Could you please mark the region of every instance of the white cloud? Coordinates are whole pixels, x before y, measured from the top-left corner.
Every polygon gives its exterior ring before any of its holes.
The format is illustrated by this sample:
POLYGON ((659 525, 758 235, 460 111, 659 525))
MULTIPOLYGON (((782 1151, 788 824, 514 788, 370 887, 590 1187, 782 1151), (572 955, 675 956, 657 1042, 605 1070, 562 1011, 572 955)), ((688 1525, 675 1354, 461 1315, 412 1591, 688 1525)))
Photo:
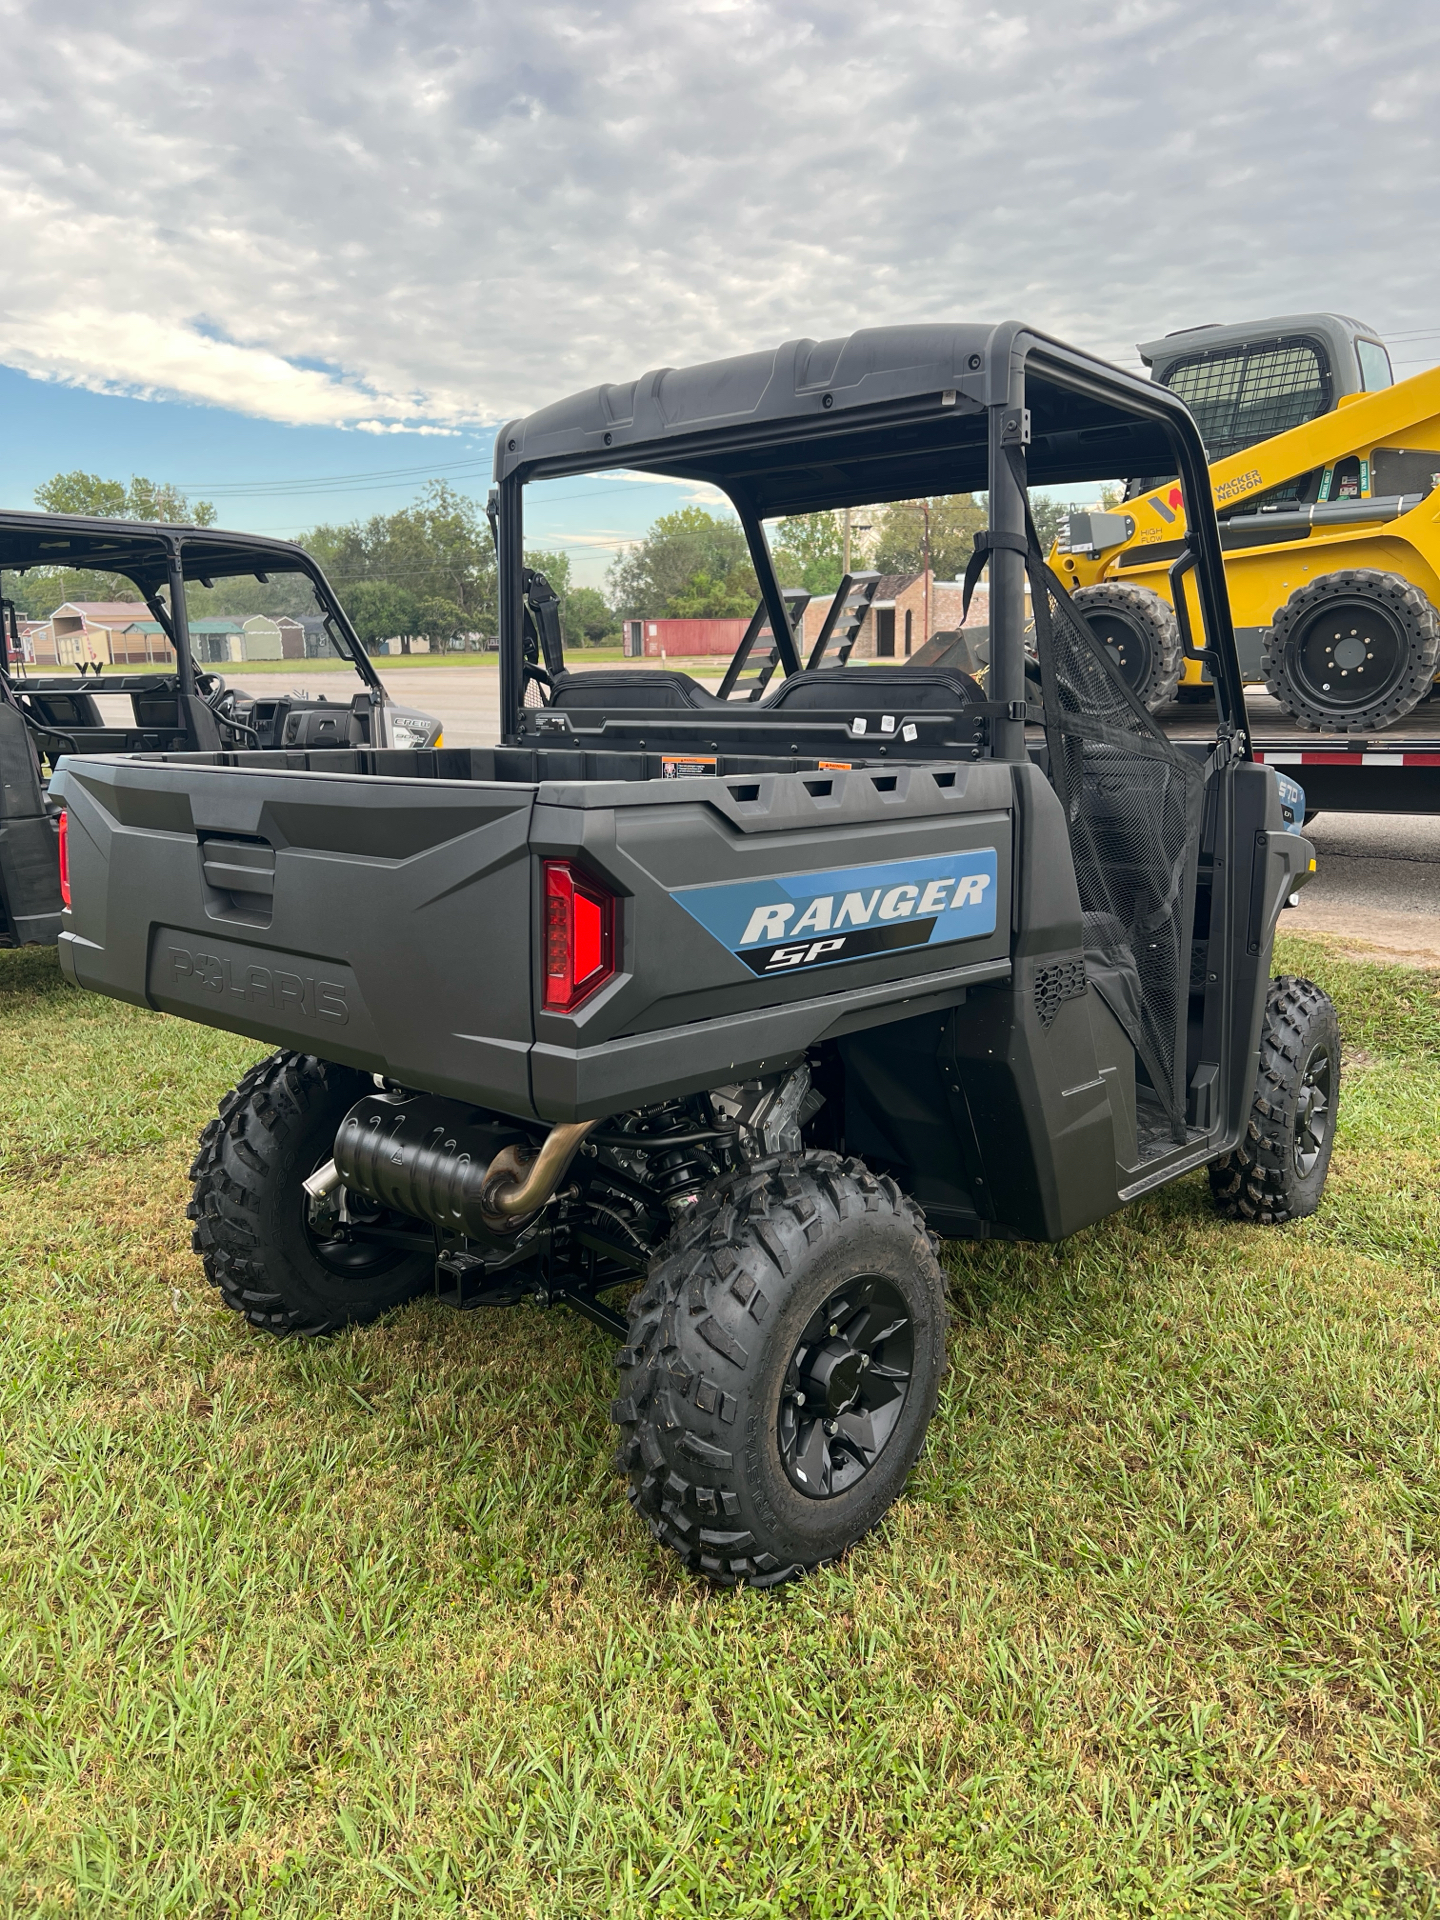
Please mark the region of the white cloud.
POLYGON ((387 422, 371 419, 360 419, 353 423, 356 431, 380 435, 406 434, 428 436, 458 437, 460 429, 427 424, 413 424, 392 421, 387 422))
POLYGON ((1399 331, 1432 321, 1440 18, 1413 0, 1214 0, 1033 0, 1004 9, 970 0, 920 0, 885 12, 868 0, 715 0, 681 9, 664 0, 396 1, 381 5, 255 0, 228 10, 193 0, 0 0, 7 80, 0 107, 0 361, 101 390, 173 395, 289 422, 431 432, 509 417, 578 387, 807 333, 820 337, 887 320, 1021 317, 1133 364, 1133 341, 1176 326, 1328 305, 1399 331))

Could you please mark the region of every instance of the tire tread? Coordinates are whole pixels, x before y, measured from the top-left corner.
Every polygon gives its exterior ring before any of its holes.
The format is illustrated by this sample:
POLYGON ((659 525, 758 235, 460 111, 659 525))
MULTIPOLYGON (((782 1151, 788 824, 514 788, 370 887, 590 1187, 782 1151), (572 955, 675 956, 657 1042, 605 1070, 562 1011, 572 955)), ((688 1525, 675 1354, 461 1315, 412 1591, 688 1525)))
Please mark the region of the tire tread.
POLYGON ((654 1261, 647 1281, 631 1303, 627 1342, 616 1356, 621 1388, 610 1410, 621 1436, 615 1465, 629 1480, 627 1496, 657 1542, 674 1552, 687 1567, 721 1586, 775 1587, 811 1569, 764 1550, 749 1530, 714 1526, 740 1514, 739 1495, 723 1481, 733 1470, 737 1402, 727 1386, 740 1382, 751 1360, 744 1336, 754 1341, 772 1304, 764 1285, 765 1273, 787 1275, 825 1226, 867 1211, 890 1211, 916 1235, 915 1258, 939 1271, 921 1210, 890 1178, 878 1179, 861 1163, 826 1150, 760 1162, 713 1185, 654 1261), (681 1355, 678 1322, 703 1316, 695 1331, 711 1358, 697 1371, 681 1355))
POLYGON ((1284 975, 1271 982, 1262 1025, 1259 1074, 1246 1130, 1236 1148, 1208 1168, 1212 1197, 1223 1217, 1264 1225, 1282 1224, 1313 1211, 1328 1167, 1339 1095, 1339 1053, 1336 1049, 1331 1122, 1319 1186, 1308 1201, 1301 1201, 1293 1158, 1289 1092, 1304 1056, 1309 1034, 1320 1021, 1333 1019, 1333 1005, 1322 989, 1305 977, 1284 975))
POLYGON ((1440 660, 1440 615, 1422 590, 1399 575, 1359 567, 1326 574, 1296 590, 1278 611, 1264 635, 1261 668, 1267 690, 1306 731, 1368 732, 1388 727, 1408 715, 1433 689, 1440 660), (1409 630, 1412 652, 1406 671, 1389 692, 1364 709, 1343 714, 1323 708, 1292 681, 1285 661, 1290 634, 1328 600, 1346 593, 1371 596, 1386 603, 1409 630))

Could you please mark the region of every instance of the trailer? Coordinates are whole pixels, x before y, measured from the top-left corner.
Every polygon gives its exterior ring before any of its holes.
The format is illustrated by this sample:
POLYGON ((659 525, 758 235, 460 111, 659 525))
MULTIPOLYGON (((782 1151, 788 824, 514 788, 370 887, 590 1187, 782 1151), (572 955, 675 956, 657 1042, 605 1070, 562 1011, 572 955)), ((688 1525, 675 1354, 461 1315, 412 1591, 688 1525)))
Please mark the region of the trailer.
MULTIPOLYGON (((1369 735, 1300 733, 1277 702, 1258 689, 1248 689, 1247 704, 1254 758, 1297 781, 1304 790, 1304 818, 1323 812, 1440 814, 1440 701, 1427 701, 1411 713, 1397 731, 1369 735)), ((1175 741, 1208 739, 1213 731, 1213 716, 1202 707, 1173 704, 1156 715, 1167 735, 1175 741)))

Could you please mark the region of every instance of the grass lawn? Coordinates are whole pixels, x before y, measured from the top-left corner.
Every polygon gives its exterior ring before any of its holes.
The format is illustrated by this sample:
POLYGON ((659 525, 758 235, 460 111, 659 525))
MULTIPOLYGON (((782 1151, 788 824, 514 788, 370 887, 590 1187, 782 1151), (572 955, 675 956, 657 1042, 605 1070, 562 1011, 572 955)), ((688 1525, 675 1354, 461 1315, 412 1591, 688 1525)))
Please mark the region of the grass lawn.
POLYGON ((274 1345, 236 1325, 204 1282, 183 1217, 190 1141, 255 1046, 69 990, 48 953, 0 954, 0 1192, 3 1754, 0 1914, 18 1916, 716 1916, 1252 1914, 1415 1915, 1440 1912, 1440 1461, 1437 1457, 1440 997, 1423 976, 1346 964, 1292 938, 1281 957, 1336 993, 1350 1061, 1330 1190, 1317 1218, 1277 1231, 1217 1223, 1201 1176, 1055 1248, 951 1246, 952 1364, 929 1446, 904 1503, 846 1563, 778 1596, 716 1596, 680 1573, 633 1521, 610 1466, 610 1343, 579 1319, 527 1309, 454 1315, 428 1303, 328 1344, 274 1345))

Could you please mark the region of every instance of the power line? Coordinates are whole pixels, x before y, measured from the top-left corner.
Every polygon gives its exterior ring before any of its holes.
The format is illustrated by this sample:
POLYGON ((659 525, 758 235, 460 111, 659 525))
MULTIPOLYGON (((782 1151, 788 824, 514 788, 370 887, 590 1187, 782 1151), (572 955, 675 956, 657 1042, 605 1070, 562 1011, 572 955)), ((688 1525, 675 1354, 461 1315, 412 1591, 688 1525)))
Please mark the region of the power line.
POLYGON ((206 482, 183 481, 174 483, 186 491, 197 492, 245 487, 260 490, 276 490, 280 488, 340 485, 353 481, 414 478, 487 466, 491 463, 486 456, 473 455, 456 462, 440 463, 428 462, 417 466, 360 470, 352 473, 315 476, 299 476, 291 481, 256 480, 239 482, 214 481, 206 482))

